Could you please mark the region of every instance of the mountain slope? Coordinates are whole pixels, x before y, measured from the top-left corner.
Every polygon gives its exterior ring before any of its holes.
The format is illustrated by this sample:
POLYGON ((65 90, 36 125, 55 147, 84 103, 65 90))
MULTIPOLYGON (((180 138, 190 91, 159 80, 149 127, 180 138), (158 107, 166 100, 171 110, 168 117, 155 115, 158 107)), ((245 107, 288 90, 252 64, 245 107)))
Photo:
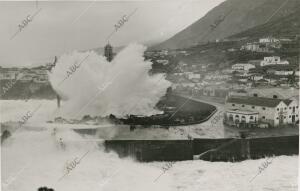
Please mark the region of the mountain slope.
POLYGON ((300 1, 298 0, 227 0, 211 10, 203 17, 185 29, 164 42, 153 47, 155 49, 161 49, 170 48, 168 49, 184 48, 192 46, 217 39, 221 39, 265 23, 291 14, 299 7, 300 1))
POLYGON ((255 39, 268 36, 281 37, 286 36, 284 37, 289 37, 289 36, 293 37, 296 35, 300 35, 300 6, 299 9, 295 12, 289 15, 271 22, 269 22, 265 24, 254 27, 250 29, 237 34, 235 34, 229 37, 229 39, 232 38, 246 38, 250 39, 251 38, 255 38, 255 39))

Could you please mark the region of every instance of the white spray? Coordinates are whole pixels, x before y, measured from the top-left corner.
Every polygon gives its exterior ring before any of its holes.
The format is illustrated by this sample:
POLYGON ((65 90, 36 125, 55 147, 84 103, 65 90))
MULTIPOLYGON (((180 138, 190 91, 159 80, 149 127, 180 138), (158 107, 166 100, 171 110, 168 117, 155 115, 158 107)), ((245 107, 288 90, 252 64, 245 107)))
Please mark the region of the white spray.
POLYGON ((49 75, 50 81, 54 89, 62 98, 64 103, 59 114, 64 117, 71 118, 79 118, 84 115, 105 116, 113 114, 119 117, 131 114, 148 116, 162 112, 155 109, 156 104, 162 96, 166 94, 166 89, 170 86, 170 82, 165 79, 163 74, 149 75, 152 63, 144 60, 143 54, 146 48, 144 46, 136 44, 131 44, 116 55, 112 62, 106 61, 105 57, 97 54, 92 51, 83 53, 75 51, 72 53, 61 56, 58 61, 55 67, 49 75))

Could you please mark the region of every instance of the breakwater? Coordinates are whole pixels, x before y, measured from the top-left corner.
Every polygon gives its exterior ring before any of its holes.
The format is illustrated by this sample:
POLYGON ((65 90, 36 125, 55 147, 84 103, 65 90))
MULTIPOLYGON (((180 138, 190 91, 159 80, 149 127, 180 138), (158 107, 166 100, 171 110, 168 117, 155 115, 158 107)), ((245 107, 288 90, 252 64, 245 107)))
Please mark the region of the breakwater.
POLYGON ((256 159, 268 156, 291 155, 298 155, 299 141, 298 135, 293 136, 266 137, 260 138, 233 138, 211 139, 176 140, 105 140, 105 147, 106 151, 114 151, 119 154, 120 157, 132 157, 142 162, 159 161, 177 161, 199 159, 209 161, 240 161, 248 159, 256 159))
POLYGON ((190 125, 202 123, 208 120, 217 110, 215 106, 202 102, 194 100, 190 97, 189 98, 174 94, 168 95, 157 103, 157 107, 164 113, 150 116, 137 116, 131 115, 127 118, 121 120, 123 124, 132 125, 132 126, 139 125, 145 126, 158 125, 164 127, 175 126, 190 125))

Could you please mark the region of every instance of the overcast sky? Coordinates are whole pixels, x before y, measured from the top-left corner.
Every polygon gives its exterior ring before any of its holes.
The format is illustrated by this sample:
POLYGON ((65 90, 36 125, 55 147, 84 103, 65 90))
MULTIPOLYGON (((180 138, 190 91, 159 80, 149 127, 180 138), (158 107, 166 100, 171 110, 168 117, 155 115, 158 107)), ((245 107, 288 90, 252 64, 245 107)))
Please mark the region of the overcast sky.
POLYGON ((155 1, 74 1, 55 2, 43 1, 21 2, 0 2, 0 66, 18 66, 39 65, 51 60, 56 55, 60 55, 66 52, 74 50, 84 50, 99 47, 103 47, 107 42, 107 38, 115 29, 114 25, 125 15, 136 11, 122 27, 110 37, 109 41, 114 46, 121 46, 133 42, 145 43, 162 41, 170 37, 183 29, 202 17, 211 9, 225 0, 157 0, 155 1), (20 32, 13 36, 19 29, 18 25, 29 15, 33 15, 34 13, 38 14, 20 32))

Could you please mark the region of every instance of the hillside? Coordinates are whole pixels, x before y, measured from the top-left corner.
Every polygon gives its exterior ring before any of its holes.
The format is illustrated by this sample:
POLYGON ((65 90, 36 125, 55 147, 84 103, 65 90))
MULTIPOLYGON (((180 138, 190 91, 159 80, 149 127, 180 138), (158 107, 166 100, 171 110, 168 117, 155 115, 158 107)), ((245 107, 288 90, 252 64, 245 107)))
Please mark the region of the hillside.
POLYGON ((300 34, 300 6, 297 11, 289 15, 271 22, 269 22, 265 24, 254 27, 250 29, 234 35, 230 36, 229 39, 232 38, 239 38, 256 39, 267 36, 282 37, 293 37, 300 34))
POLYGON ((273 21, 287 16, 299 9, 300 0, 294 0, 284 1, 282 0, 227 0, 211 10, 203 17, 185 29, 164 42, 153 47, 153 49, 164 49, 168 48, 171 49, 184 48, 205 43, 208 41, 214 41, 217 39, 221 39, 263 24, 269 21, 273 21))

